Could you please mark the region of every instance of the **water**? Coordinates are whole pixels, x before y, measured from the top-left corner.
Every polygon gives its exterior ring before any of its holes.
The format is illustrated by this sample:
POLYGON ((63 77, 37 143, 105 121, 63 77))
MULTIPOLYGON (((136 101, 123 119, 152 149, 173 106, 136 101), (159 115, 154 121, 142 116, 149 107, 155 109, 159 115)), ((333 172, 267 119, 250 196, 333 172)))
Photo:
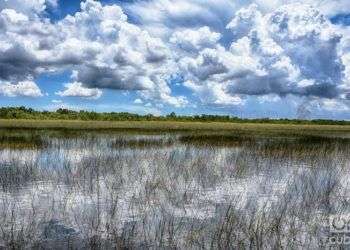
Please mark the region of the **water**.
POLYGON ((302 137, 242 137, 230 134, 221 135, 168 133, 162 134, 81 132, 72 136, 53 131, 3 131, 18 138, 18 147, 8 144, 5 136, 0 146, 0 222, 1 226, 0 245, 9 246, 55 246, 64 250, 69 239, 61 232, 74 232, 72 244, 84 248, 114 248, 118 246, 137 248, 189 248, 280 247, 302 247, 317 248, 325 245, 322 239, 328 238, 327 219, 330 214, 350 212, 349 195, 350 140, 342 138, 302 137), (40 139, 31 140, 33 134, 40 134, 40 139), (55 232, 47 236, 44 232, 50 230, 55 232))

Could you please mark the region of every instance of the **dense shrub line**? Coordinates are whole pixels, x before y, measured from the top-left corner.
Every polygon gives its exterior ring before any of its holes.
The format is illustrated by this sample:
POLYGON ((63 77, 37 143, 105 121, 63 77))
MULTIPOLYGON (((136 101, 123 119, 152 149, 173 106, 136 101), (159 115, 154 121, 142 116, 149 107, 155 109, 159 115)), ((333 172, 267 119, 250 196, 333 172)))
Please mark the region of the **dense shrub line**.
POLYGON ((332 120, 320 119, 310 120, 288 119, 272 119, 268 118, 250 119, 246 119, 225 115, 210 115, 206 114, 189 116, 177 115, 173 112, 164 116, 155 116, 151 114, 143 115, 125 112, 102 112, 100 113, 92 111, 83 111, 85 110, 75 111, 61 108, 55 111, 38 111, 31 108, 27 108, 22 106, 23 107, 4 107, 0 108, 0 119, 24 119, 47 120, 74 120, 97 121, 165 121, 198 122, 223 122, 246 123, 260 123, 283 124, 307 124, 330 125, 350 125, 350 121, 340 120, 332 120))

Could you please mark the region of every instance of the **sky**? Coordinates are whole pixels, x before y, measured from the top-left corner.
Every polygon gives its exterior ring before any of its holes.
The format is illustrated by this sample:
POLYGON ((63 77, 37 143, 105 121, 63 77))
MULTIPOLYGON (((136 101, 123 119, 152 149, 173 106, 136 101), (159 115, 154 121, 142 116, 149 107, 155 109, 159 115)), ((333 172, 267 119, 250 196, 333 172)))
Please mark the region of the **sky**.
POLYGON ((184 115, 203 114, 216 114, 252 118, 268 117, 273 118, 333 119, 350 120, 350 5, 348 0, 306 0, 302 1, 282 0, 150 0, 85 0, 0 0, 0 106, 26 106, 41 110, 55 110, 59 108, 67 108, 75 110, 92 110, 100 112, 130 112, 144 114, 164 115, 173 112, 184 115))

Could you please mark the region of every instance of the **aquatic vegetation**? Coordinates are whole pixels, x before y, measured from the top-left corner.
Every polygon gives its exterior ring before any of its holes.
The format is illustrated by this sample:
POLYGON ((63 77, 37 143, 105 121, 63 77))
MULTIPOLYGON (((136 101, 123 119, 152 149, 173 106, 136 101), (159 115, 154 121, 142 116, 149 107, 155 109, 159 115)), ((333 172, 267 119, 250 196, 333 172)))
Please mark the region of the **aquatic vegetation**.
POLYGON ((152 136, 154 137, 148 137, 134 138, 136 137, 130 138, 122 137, 118 138, 113 142, 111 143, 111 147, 120 148, 120 147, 133 148, 155 147, 165 147, 173 145, 175 143, 175 139, 169 137, 169 138, 159 138, 152 136))
POLYGON ((82 131, 73 134, 51 130, 3 130, 0 134, 4 140, 19 144, 33 141, 41 146, 23 148, 15 147, 0 147, 0 247, 18 249, 26 247, 41 248, 107 249, 132 248, 228 249, 239 248, 317 248, 326 246, 321 240, 330 235, 326 226, 328 215, 350 211, 348 188, 350 187, 350 148, 348 137, 282 135, 235 133, 227 131, 218 133, 210 132, 188 131, 172 133, 122 133, 118 131, 82 131))
POLYGON ((190 144, 200 146, 241 146, 244 144, 251 143, 256 140, 254 139, 256 138, 245 136, 247 135, 231 134, 190 134, 186 135, 183 135, 179 137, 179 141, 186 144, 190 144))
POLYGON ((25 134, 27 135, 0 135, 0 149, 3 148, 28 149, 29 148, 40 148, 45 147, 45 143, 39 135, 25 134))

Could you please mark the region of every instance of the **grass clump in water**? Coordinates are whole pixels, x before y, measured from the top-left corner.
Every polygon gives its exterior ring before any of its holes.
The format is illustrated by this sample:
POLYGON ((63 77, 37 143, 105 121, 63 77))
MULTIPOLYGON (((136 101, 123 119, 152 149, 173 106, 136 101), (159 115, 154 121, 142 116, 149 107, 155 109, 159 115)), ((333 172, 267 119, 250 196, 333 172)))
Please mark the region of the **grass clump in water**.
POLYGON ((126 138, 118 138, 110 145, 114 148, 150 148, 165 147, 173 145, 175 141, 173 139, 169 138, 134 138, 130 139, 126 138))
POLYGON ((192 134, 190 135, 186 135, 180 136, 179 141, 184 144, 188 144, 198 146, 205 146, 209 145, 214 146, 221 146, 230 147, 241 146, 245 143, 252 142, 254 138, 250 137, 242 136, 238 135, 216 134, 192 134))

